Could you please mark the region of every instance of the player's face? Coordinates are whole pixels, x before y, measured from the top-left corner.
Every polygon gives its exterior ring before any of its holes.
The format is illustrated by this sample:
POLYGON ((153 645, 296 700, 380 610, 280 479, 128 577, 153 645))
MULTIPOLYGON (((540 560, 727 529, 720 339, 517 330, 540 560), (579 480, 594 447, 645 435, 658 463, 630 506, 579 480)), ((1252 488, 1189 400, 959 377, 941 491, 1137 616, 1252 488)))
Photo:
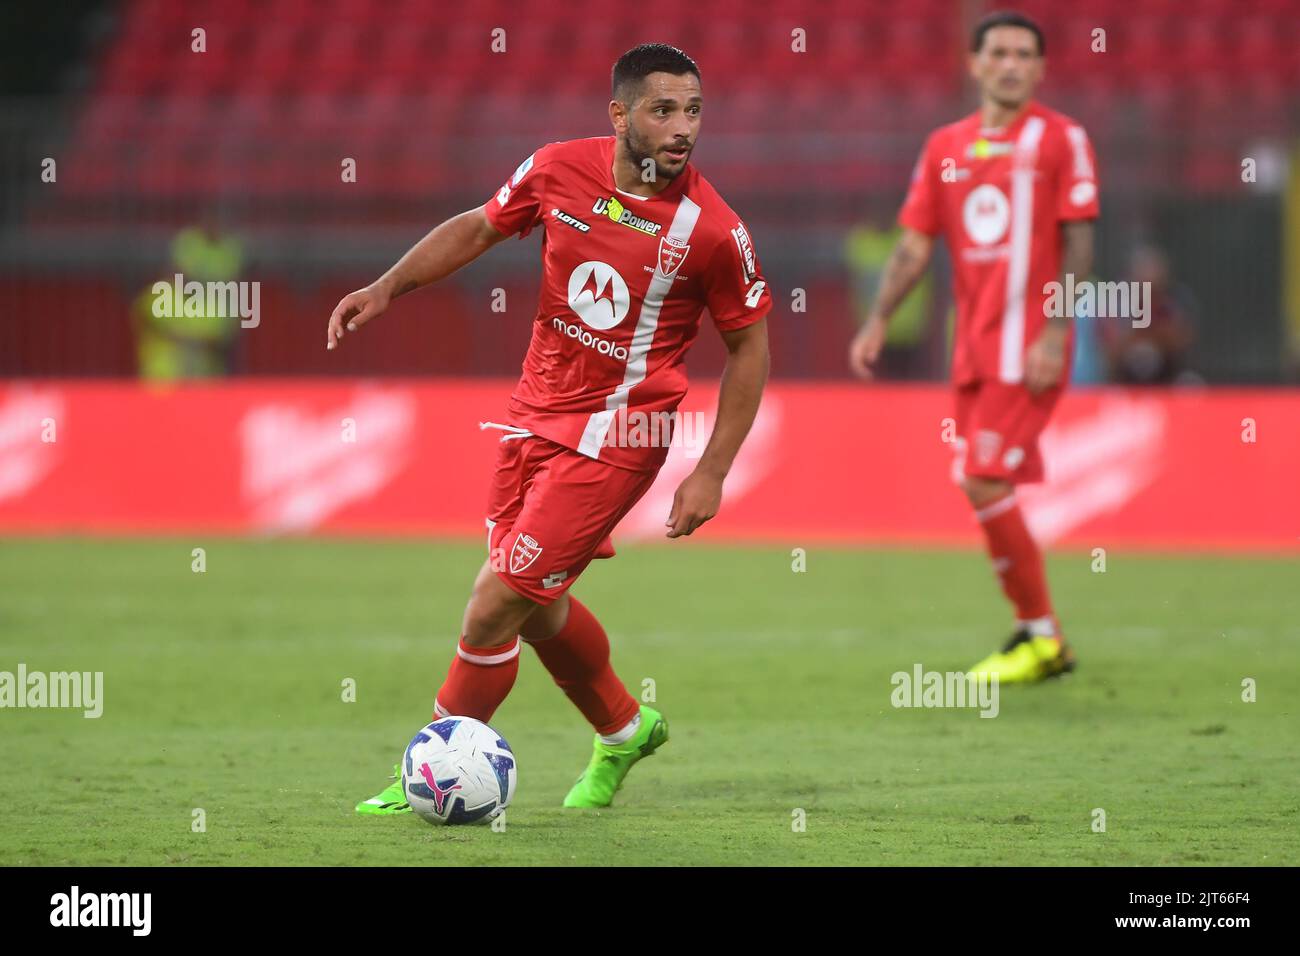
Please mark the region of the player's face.
POLYGON ((1029 99, 1041 78, 1043 70, 1043 58, 1039 55, 1035 34, 1022 27, 1006 26, 992 28, 985 33, 981 49, 970 56, 970 73, 979 85, 983 96, 1006 108, 1016 108, 1029 99))
POLYGON ((699 133, 702 99, 700 82, 693 74, 675 75, 664 73, 652 73, 643 80, 638 97, 626 114, 626 129, 621 135, 629 155, 640 170, 647 169, 646 159, 654 160, 656 178, 670 180, 681 173, 689 160, 699 133))

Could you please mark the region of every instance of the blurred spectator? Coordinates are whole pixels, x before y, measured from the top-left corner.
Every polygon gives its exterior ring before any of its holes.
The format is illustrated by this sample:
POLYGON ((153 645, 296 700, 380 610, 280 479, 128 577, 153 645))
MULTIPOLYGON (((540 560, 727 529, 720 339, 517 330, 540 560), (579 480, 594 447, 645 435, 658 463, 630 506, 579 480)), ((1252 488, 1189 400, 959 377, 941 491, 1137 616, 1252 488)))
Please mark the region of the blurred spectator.
MULTIPOLYGON (((1101 384, 1107 381, 1109 372, 1107 359, 1103 345, 1104 331, 1094 316, 1081 309, 1076 312, 1074 325, 1075 341, 1070 376, 1070 386, 1084 386, 1101 384)), ((1090 275, 1087 279, 1091 282, 1098 281, 1096 275, 1090 275)))
POLYGON ((1131 385, 1159 385, 1200 380, 1188 367, 1187 360, 1195 335, 1195 300, 1187 289, 1172 281, 1167 256, 1154 246, 1139 246, 1130 259, 1129 280, 1149 284, 1149 326, 1135 329, 1130 318, 1109 318, 1100 325, 1111 381, 1131 385))
MULTIPOLYGON (((935 378, 943 374, 942 366, 937 367, 927 334, 932 307, 932 273, 927 272, 893 314, 881 363, 882 378, 909 379, 935 378)), ((857 323, 865 322, 891 252, 901 233, 901 228, 895 225, 885 226, 869 220, 850 229, 845 241, 845 257, 851 273, 857 323)))
MULTIPOLYGON (((152 282, 135 300, 132 311, 136 331, 138 367, 141 378, 157 381, 218 377, 230 374, 239 316, 208 315, 206 303, 196 308, 174 308, 169 315, 157 316, 154 307, 156 298, 152 282)), ((201 223, 181 229, 172 240, 171 249, 173 273, 158 280, 173 284, 176 272, 182 276, 182 283, 237 281, 242 270, 244 256, 242 244, 235 236, 221 231, 214 217, 206 216, 201 223)))

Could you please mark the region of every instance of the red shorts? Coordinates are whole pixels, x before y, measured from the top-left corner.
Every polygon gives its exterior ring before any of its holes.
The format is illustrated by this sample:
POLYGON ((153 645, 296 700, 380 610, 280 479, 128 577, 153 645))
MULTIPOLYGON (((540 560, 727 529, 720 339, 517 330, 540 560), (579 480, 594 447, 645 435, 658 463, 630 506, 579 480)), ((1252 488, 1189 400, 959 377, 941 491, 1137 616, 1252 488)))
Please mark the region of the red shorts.
POLYGON ((658 471, 634 471, 610 465, 538 436, 502 440, 490 493, 487 514, 489 561, 501 580, 516 592, 542 605, 551 603, 571 586, 591 560, 615 555, 610 533, 652 485, 658 471))
POLYGON ((985 381, 957 387, 955 395, 956 444, 953 477, 958 483, 966 476, 1005 480, 1014 484, 1037 482, 1043 479, 1044 469, 1037 441, 1063 392, 1063 387, 1053 387, 1034 396, 1024 385, 985 381))

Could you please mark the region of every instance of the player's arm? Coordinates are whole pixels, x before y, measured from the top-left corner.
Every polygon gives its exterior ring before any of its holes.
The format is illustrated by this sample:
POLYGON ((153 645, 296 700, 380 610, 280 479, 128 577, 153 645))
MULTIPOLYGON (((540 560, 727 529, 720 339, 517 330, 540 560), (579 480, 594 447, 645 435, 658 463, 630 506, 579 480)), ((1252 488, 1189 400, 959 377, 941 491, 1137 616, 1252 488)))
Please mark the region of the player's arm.
POLYGON ((901 237, 895 245, 886 264, 877 294, 865 323, 850 345, 850 366, 857 375, 866 380, 872 377, 872 370, 883 348, 887 334, 890 317, 926 272, 933 252, 934 237, 918 230, 904 227, 901 237))
POLYGON ((385 311, 392 299, 447 276, 469 263, 506 237, 492 225, 482 206, 455 216, 436 227, 410 249, 383 275, 369 286, 346 295, 338 304, 328 320, 327 349, 334 349, 346 330, 353 331, 385 311))
POLYGON ((706 447, 694 470, 678 487, 667 522, 669 538, 688 535, 716 514, 720 506, 724 480, 755 419, 769 371, 769 351, 766 317, 741 328, 720 332, 729 353, 721 381, 715 425, 706 447))
MULTIPOLYGON (((1072 302, 1067 302, 1063 314, 1051 317, 1038 339, 1025 352, 1025 385, 1031 392, 1036 394, 1059 383, 1065 369, 1070 327, 1073 321, 1072 302)), ((1058 280, 1064 285, 1067 276, 1073 276, 1076 284, 1087 279, 1092 272, 1094 249, 1094 224, 1092 220, 1068 220, 1060 223, 1062 246, 1062 271, 1058 280)))

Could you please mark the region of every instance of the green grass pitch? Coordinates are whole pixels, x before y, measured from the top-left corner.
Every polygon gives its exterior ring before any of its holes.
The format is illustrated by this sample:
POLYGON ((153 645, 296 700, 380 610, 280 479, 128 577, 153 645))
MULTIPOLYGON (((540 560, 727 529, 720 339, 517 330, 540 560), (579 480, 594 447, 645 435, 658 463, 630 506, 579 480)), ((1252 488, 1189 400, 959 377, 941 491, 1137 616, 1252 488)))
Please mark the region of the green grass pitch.
POLYGON ((995 720, 971 710, 892 708, 894 671, 964 669, 1006 637, 1007 612, 982 554, 954 551, 808 549, 806 572, 793 573, 790 547, 731 549, 696 540, 632 548, 591 568, 575 589, 611 632, 616 669, 637 695, 649 680, 673 731, 667 748, 634 769, 612 810, 564 811, 558 803, 589 755, 591 732, 527 650, 515 690, 493 720, 518 755, 521 785, 503 827, 434 828, 414 818, 358 818, 352 805, 380 789, 404 743, 429 719, 433 693, 446 669, 481 548, 469 542, 191 539, 0 541, 0 671, 104 671, 104 715, 95 721, 68 710, 0 709, 0 864, 371 864, 794 864, 1297 864, 1300 845, 1300 567, 1294 559, 1109 554, 1106 573, 1093 573, 1089 554, 1057 554, 1049 562, 1059 611, 1081 658, 1077 674, 1043 686, 1003 689, 995 720), (206 548, 206 572, 191 571, 193 547, 206 548), (1257 701, 1242 701, 1243 679, 1256 681, 1257 701), (207 832, 192 832, 193 810, 204 810, 207 832), (356 680, 356 702, 343 702, 344 679, 356 680), (1106 832, 1093 832, 1095 808, 1106 811, 1106 832))

